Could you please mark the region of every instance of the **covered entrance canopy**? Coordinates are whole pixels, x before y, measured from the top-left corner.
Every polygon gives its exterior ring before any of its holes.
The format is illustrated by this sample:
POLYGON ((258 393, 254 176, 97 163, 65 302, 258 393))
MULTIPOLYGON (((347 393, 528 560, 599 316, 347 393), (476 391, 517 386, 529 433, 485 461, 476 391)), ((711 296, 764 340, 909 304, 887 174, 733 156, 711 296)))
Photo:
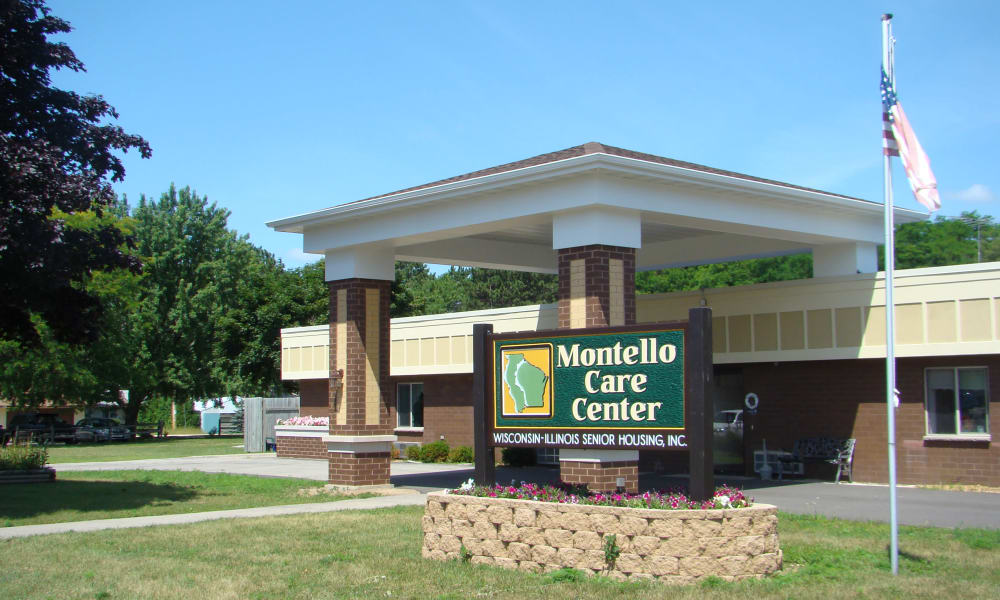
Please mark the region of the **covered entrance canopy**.
MULTIPOLYGON (((330 435, 322 438, 328 449, 331 484, 357 486, 388 483, 391 444, 396 440, 392 411, 394 393, 389 378, 389 303, 396 259, 559 274, 558 323, 561 329, 630 325, 636 322, 635 271, 812 251, 815 277, 876 272, 876 247, 883 235, 883 209, 881 204, 603 145, 592 143, 270 223, 275 230, 302 234, 304 251, 324 255, 330 291, 330 435)), ((594 489, 636 488, 638 450, 580 450, 560 453, 561 479, 589 485, 594 489)), ((921 219, 921 214, 897 209, 899 223, 921 219)))
MULTIPOLYGON (((596 244, 635 248, 637 271, 812 251, 815 277, 877 271, 876 246, 883 239, 882 204, 590 142, 583 145, 375 197, 270 222, 274 230, 303 234, 303 250, 325 256, 328 281, 353 277, 393 280, 393 260, 402 260, 550 273, 556 273, 558 249, 596 244)), ((895 209, 898 224, 926 218, 913 210, 895 209)))

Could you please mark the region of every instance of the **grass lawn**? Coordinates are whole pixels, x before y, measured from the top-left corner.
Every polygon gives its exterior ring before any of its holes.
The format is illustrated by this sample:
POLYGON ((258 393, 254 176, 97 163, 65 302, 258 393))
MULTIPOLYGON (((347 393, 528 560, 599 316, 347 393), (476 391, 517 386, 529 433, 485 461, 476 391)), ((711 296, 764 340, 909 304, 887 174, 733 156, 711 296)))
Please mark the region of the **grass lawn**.
POLYGON ((573 598, 820 598, 865 597, 936 598, 952 593, 963 598, 995 598, 1000 585, 1000 531, 901 527, 901 576, 891 576, 887 554, 888 526, 781 514, 780 532, 787 570, 771 579, 738 583, 715 581, 675 589, 652 583, 620 583, 601 578, 575 577, 570 573, 531 574, 458 562, 439 563, 420 559, 420 506, 391 509, 210 522, 180 526, 57 535, 10 540, 3 543, 4 567, 0 574, 0 597, 45 598, 204 598, 208 599, 321 598, 518 598, 568 599, 573 598))
POLYGON ((240 475, 174 471, 84 471, 59 473, 54 483, 6 485, 0 492, 0 525, 7 526, 209 511, 264 506, 332 501, 348 497, 323 494, 300 496, 297 490, 324 486, 324 482, 302 479, 268 478, 240 475))
POLYGON ((192 456, 228 454, 244 454, 242 437, 221 437, 188 439, 167 437, 160 439, 138 439, 127 442, 116 442, 94 443, 49 447, 49 463, 98 462, 163 458, 174 458, 192 456))

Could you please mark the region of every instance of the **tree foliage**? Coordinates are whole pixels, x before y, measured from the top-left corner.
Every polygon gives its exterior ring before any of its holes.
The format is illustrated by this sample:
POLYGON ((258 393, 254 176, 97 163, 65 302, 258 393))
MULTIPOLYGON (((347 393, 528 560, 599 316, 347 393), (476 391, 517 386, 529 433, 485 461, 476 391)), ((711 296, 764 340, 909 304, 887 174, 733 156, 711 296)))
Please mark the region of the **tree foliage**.
POLYGON ((641 272, 636 275, 636 293, 658 293, 745 285, 768 282, 807 278, 812 276, 812 255, 800 254, 782 257, 736 261, 727 263, 710 264, 679 268, 641 272))
POLYGON ((61 68, 79 72, 85 68, 67 45, 47 39, 71 29, 67 22, 51 15, 42 0, 5 0, 0 3, 0 337, 33 345, 41 344, 43 335, 62 342, 90 341, 97 335, 101 303, 82 285, 90 272, 120 268, 139 269, 139 260, 122 250, 126 237, 120 229, 106 222, 85 230, 72 227, 66 216, 92 211, 98 216, 116 200, 110 182, 122 180, 125 173, 119 154, 134 148, 144 157, 150 156, 150 146, 141 138, 105 121, 119 116, 101 96, 85 96, 51 87, 50 72, 61 68), (37 329, 43 322, 46 332, 37 329))
MULTIPOLYGON (((902 269, 972 263, 978 262, 981 248, 982 262, 1000 260, 1000 225, 996 224, 991 216, 983 216, 974 211, 962 213, 958 218, 938 217, 934 220, 902 224, 896 228, 896 268, 902 269)), ((884 256, 880 255, 880 268, 884 268, 884 256)))

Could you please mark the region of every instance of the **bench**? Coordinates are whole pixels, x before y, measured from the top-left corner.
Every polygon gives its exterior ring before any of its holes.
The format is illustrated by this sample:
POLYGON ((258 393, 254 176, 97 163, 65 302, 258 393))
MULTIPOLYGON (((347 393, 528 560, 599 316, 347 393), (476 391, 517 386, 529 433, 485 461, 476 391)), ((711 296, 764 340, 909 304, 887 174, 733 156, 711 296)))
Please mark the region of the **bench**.
POLYGON ((140 437, 144 438, 148 438, 152 437, 161 438, 165 437, 164 428, 164 421, 160 421, 156 423, 137 423, 135 429, 135 434, 140 437))
POLYGON ((849 482, 853 482, 853 456, 856 443, 855 438, 842 439, 822 437, 799 438, 795 443, 790 457, 782 457, 781 461, 797 472, 803 472, 805 463, 817 463, 824 462, 837 466, 835 482, 839 483, 842 474, 846 474, 849 482))

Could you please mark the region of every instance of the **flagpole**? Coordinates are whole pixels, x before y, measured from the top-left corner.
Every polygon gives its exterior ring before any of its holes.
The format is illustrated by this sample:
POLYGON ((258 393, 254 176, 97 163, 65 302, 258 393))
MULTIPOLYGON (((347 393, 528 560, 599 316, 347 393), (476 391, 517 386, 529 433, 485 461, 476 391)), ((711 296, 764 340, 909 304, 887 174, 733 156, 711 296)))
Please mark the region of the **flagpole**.
MULTIPOLYGON (((890 525, 891 533, 890 552, 891 570, 894 575, 898 575, 898 537, 896 479, 896 445, 895 420, 896 382, 894 305, 893 280, 895 255, 894 248, 894 226, 891 157, 883 148, 885 256, 886 342, 886 387, 889 489, 890 499, 890 525)), ((894 85, 894 66, 891 29, 892 14, 883 14, 882 22, 883 63, 886 67, 889 79, 894 85)))

